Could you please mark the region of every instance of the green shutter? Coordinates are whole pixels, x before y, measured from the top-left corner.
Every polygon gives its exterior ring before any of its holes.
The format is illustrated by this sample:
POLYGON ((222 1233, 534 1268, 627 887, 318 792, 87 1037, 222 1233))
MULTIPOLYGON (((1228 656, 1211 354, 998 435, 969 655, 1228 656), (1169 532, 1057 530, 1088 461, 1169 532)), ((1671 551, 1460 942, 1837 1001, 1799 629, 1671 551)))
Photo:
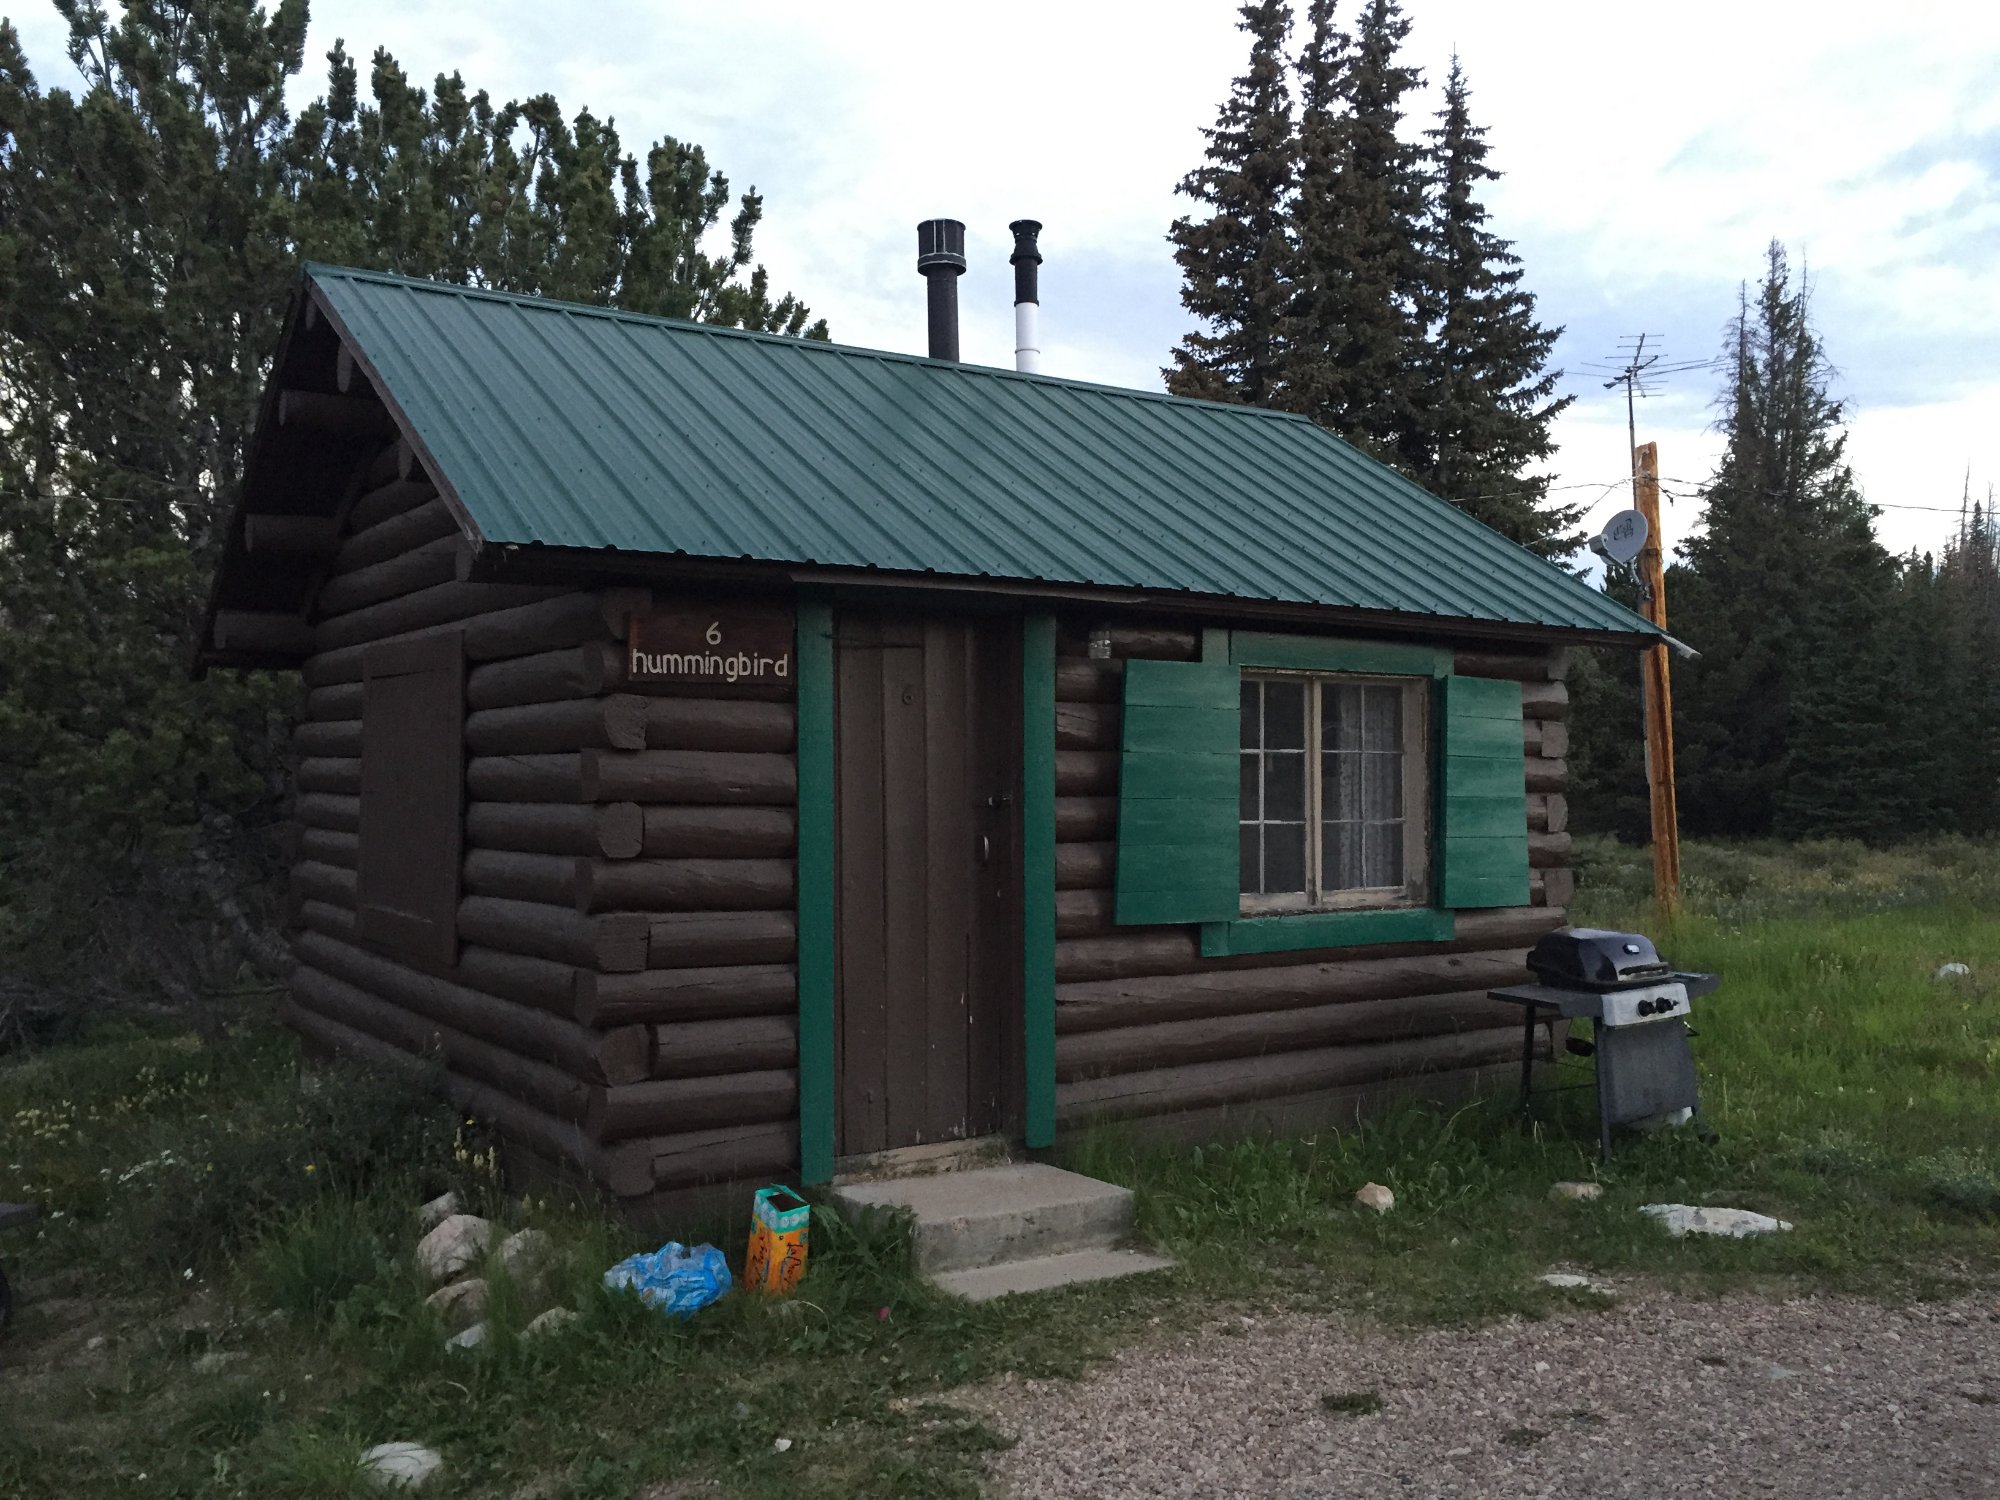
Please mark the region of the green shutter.
POLYGON ((1133 660, 1126 663, 1123 714, 1114 920, 1121 924, 1191 923, 1234 920, 1239 912, 1239 673, 1222 660, 1191 663, 1133 660))
POLYGON ((1520 683, 1451 675, 1443 680, 1441 815, 1439 902, 1446 909, 1526 906, 1529 899, 1525 770, 1520 683))

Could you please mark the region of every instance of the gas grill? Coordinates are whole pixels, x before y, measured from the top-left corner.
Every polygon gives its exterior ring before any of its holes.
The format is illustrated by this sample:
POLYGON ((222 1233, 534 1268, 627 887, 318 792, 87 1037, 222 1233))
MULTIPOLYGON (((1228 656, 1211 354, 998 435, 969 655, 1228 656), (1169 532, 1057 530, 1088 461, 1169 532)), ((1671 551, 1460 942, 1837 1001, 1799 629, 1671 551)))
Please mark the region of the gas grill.
POLYGON ((1676 971, 1660 958, 1651 940, 1640 934, 1578 928, 1547 934, 1531 950, 1526 964, 1540 982, 1494 989, 1491 997, 1524 1006, 1521 1100, 1524 1117, 1530 1107, 1536 1027, 1560 1020, 1589 1020, 1594 1024, 1592 1040, 1567 1039, 1567 1051, 1594 1059, 1602 1156, 1612 1155, 1612 1126, 1694 1117, 1699 1113, 1698 1089, 1687 1024, 1692 998, 1712 993, 1721 983, 1716 975, 1676 971))

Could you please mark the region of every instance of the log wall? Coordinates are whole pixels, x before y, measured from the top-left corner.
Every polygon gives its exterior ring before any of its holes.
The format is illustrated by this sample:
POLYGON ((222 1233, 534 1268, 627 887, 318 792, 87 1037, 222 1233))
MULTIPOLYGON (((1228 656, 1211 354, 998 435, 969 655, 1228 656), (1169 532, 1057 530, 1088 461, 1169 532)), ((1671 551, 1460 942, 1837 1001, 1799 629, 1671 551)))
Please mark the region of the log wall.
POLYGON ((1171 1135, 1200 1135, 1251 1128, 1312 1129, 1401 1092, 1451 1099, 1506 1071, 1520 1048, 1519 1011, 1486 998, 1488 988, 1528 979, 1524 954, 1536 938, 1562 924, 1573 889, 1564 777, 1569 732, 1562 653, 1460 653, 1457 671, 1523 682, 1523 752, 1527 769, 1531 905, 1522 908, 1462 913, 1452 943, 1392 945, 1204 959, 1196 927, 1120 927, 1113 922, 1121 704, 1125 661, 1135 657, 1188 661, 1199 655, 1196 633, 1168 625, 1112 629, 1110 659, 1088 657, 1091 622, 1076 618, 1059 625, 1056 669, 1057 1111, 1059 1125, 1146 1117, 1171 1135))
POLYGON ((783 1174, 796 1160, 795 718, 790 701, 709 698, 624 684, 621 637, 641 593, 459 582, 459 528, 428 480, 404 476, 384 458, 363 479, 317 593, 296 749, 295 854, 291 884, 298 966, 284 1012, 311 1042, 370 1058, 423 1054, 442 1063, 451 1095, 537 1159, 580 1169, 624 1199, 655 1198, 718 1180, 783 1174), (466 797, 457 961, 448 965, 396 955, 357 936, 363 659, 374 643, 459 631, 467 654, 466 797))

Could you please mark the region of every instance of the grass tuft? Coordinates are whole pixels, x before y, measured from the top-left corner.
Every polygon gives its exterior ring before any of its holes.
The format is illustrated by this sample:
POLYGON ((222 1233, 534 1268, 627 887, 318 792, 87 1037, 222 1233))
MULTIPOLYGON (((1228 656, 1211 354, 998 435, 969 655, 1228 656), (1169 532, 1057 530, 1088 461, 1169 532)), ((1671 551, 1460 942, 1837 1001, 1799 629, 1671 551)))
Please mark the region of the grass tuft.
POLYGON ((1355 1417, 1379 1414, 1384 1408, 1384 1402, 1380 1394, 1372 1390, 1362 1391, 1332 1392, 1321 1395, 1320 1404, 1323 1409, 1332 1414, 1355 1417))

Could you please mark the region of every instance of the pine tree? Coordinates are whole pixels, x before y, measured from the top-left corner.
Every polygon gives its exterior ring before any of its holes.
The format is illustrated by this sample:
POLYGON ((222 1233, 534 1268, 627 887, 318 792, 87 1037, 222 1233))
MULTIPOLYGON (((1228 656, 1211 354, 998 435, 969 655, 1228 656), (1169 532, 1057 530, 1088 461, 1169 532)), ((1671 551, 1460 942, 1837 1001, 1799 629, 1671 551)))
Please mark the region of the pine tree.
POLYGON ((1478 193, 1499 175, 1486 162, 1485 130, 1471 123, 1468 84, 1454 55, 1436 128, 1427 132, 1430 191, 1421 234, 1422 281, 1415 305, 1427 335, 1417 355, 1413 421, 1400 448, 1400 465, 1434 493, 1452 500, 1477 519, 1546 557, 1574 551, 1582 539, 1575 526, 1583 508, 1548 504, 1548 477, 1527 472, 1554 452, 1550 424, 1573 398, 1553 394, 1561 373, 1546 367, 1559 330, 1537 324, 1535 297, 1523 288, 1521 262, 1509 244, 1491 231, 1478 193))
POLYGON ((1163 372, 1168 389, 1177 395, 1268 405, 1274 394, 1288 257, 1288 203, 1293 177, 1292 121, 1284 49, 1292 18, 1287 0, 1253 0, 1240 8, 1240 27, 1253 38, 1248 69, 1234 84, 1207 136, 1206 161, 1183 178, 1178 191, 1209 209, 1204 217, 1183 216, 1174 222, 1168 235, 1183 276, 1182 303, 1203 325, 1185 336, 1172 353, 1174 365, 1163 372))
POLYGON ((1783 247, 1774 241, 1755 302, 1745 287, 1724 350, 1733 371, 1721 404, 1725 450, 1705 493, 1705 528, 1683 548, 1687 566, 1673 596, 1675 631, 1703 654, 1678 668, 1675 704, 1682 820, 1689 833, 1764 835, 1778 826, 1779 790, 1787 786, 1785 828, 1806 833, 1826 823, 1847 778, 1861 774, 1844 740, 1843 715, 1857 711, 1832 680, 1869 656, 1868 631, 1881 622, 1880 599, 1895 577, 1845 458, 1844 408, 1829 392, 1831 374, 1810 318, 1810 284, 1792 276, 1783 247))
POLYGON ((1300 127, 1300 161, 1291 296, 1284 336, 1281 404, 1306 414, 1387 462, 1401 462, 1417 422, 1416 368, 1421 332, 1416 302, 1423 275, 1418 240, 1425 191, 1420 153, 1400 136, 1404 96, 1421 84, 1421 72, 1398 61, 1410 25, 1395 0, 1367 0, 1351 37, 1334 29, 1331 0, 1313 0, 1309 12, 1310 35, 1298 62, 1305 98, 1300 127))

